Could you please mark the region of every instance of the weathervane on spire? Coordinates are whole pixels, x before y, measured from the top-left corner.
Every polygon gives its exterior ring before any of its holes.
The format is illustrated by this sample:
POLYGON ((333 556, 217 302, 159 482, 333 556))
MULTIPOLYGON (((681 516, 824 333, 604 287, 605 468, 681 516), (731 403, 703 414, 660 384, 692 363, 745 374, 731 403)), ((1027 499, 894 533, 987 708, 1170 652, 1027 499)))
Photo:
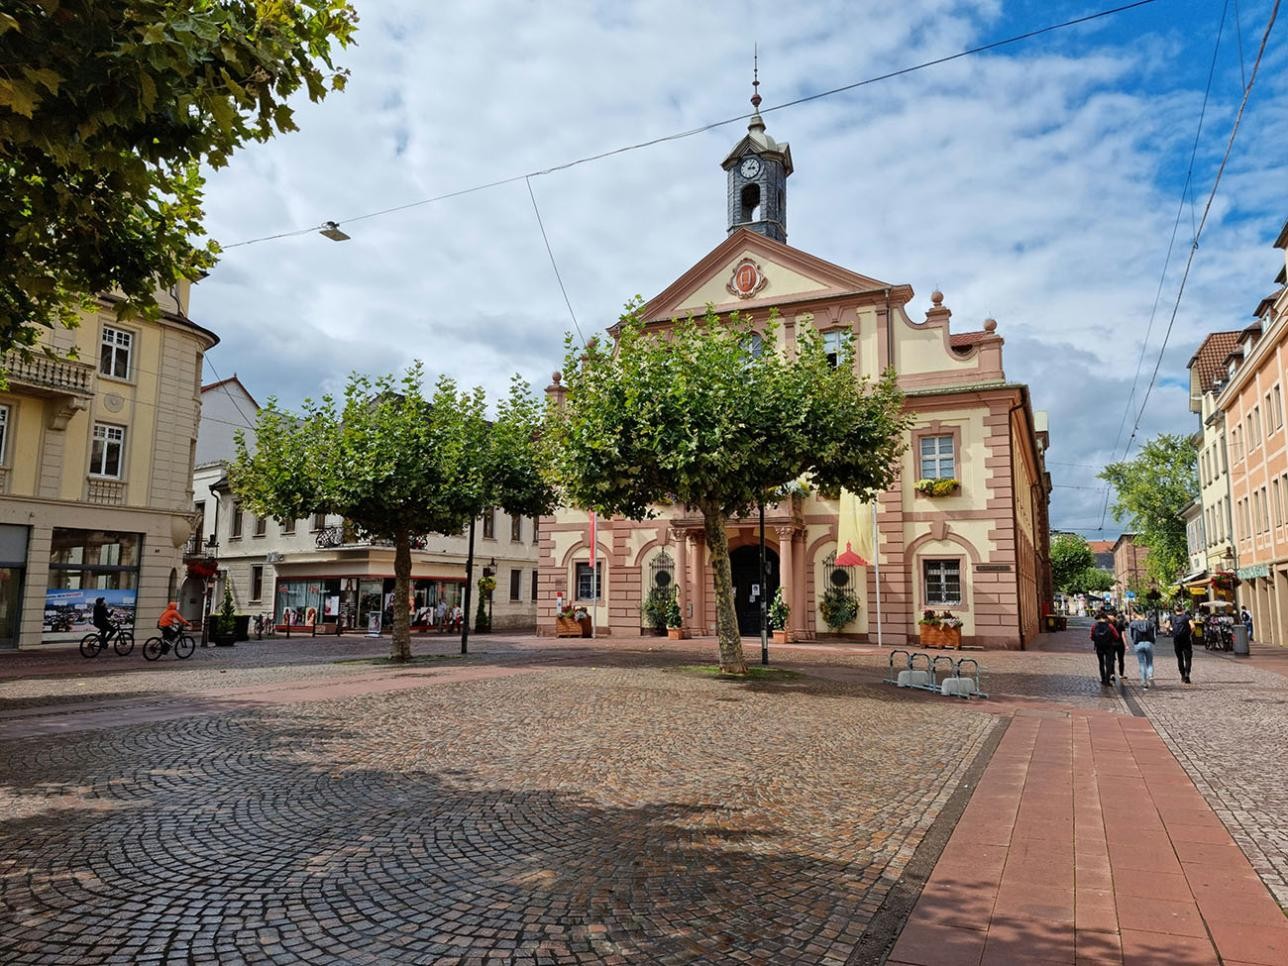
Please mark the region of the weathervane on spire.
POLYGON ((753 106, 757 111, 762 101, 758 91, 759 84, 758 75, 758 44, 754 44, 753 51, 753 95, 750 100, 753 106))

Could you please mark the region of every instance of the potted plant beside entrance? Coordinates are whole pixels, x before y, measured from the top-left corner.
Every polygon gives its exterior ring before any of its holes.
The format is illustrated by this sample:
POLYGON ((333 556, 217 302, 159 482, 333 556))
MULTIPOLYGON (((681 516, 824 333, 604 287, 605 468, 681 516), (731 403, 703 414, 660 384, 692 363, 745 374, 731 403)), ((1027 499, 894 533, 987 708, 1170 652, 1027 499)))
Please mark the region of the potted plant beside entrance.
POLYGON ((779 586, 768 610, 768 622, 773 634, 774 643, 782 644, 787 642, 787 627, 790 615, 790 607, 784 599, 782 588, 779 586))
POLYGON ((225 586, 225 592, 222 604, 218 615, 213 622, 213 639, 216 646, 234 646, 236 631, 236 611, 230 587, 225 586))
POLYGON ((655 636, 665 636, 667 629, 667 621, 670 602, 674 594, 666 588, 660 587, 654 587, 649 593, 641 607, 641 614, 644 626, 652 629, 655 636))
POLYGON ((668 639, 677 640, 687 639, 687 634, 683 628, 683 619, 681 610, 676 595, 671 595, 667 603, 666 620, 668 639))

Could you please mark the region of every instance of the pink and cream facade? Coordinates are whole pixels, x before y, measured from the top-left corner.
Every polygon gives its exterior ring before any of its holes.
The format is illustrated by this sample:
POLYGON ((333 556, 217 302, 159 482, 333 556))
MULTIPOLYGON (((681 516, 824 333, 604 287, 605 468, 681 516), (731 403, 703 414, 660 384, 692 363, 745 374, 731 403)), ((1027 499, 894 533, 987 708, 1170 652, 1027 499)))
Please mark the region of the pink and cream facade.
MULTIPOLYGON (((838 545, 842 511, 853 521, 855 505, 807 491, 766 509, 767 584, 760 586, 757 519, 727 521, 736 610, 743 636, 759 636, 759 596, 772 597, 780 585, 791 610, 789 636, 797 641, 836 636, 898 644, 917 639, 917 620, 924 609, 949 610, 963 619, 963 641, 1017 649, 1035 636, 1051 600, 1048 543, 1049 477, 1044 466, 1047 431, 1045 414, 1033 412, 1026 385, 1008 382, 1003 369, 1003 340, 990 319, 977 331, 952 333, 942 294, 934 292, 923 321, 913 322, 906 309, 915 294, 908 285, 884 282, 840 267, 786 244, 786 180, 792 171, 790 148, 768 136, 757 112, 745 136, 727 157, 729 232, 726 239, 643 307, 645 321, 660 328, 713 306, 722 316, 736 310, 763 324, 775 308, 780 316, 775 345, 761 348, 792 355, 800 332, 813 327, 839 359, 842 344, 853 343, 856 372, 874 379, 893 366, 915 419, 896 484, 877 500, 878 566, 844 566, 846 548, 838 545), (842 628, 829 628, 821 607, 829 590, 857 604, 857 616, 842 628), (926 495, 927 480, 940 482, 941 495, 926 495), (880 576, 880 635, 876 617, 878 568, 880 576)), ((651 520, 601 519, 597 527, 598 588, 593 585, 587 514, 569 508, 541 520, 539 549, 538 628, 551 634, 557 603, 593 607, 599 634, 636 636, 644 630, 640 604, 653 587, 677 588, 686 631, 697 636, 715 633, 714 583, 700 516, 677 506, 660 506, 651 520)), ((557 397, 564 391, 557 376, 547 392, 557 397)))
POLYGON ((1237 344, 1227 355, 1224 385, 1218 387, 1217 407, 1223 414, 1228 441, 1230 498, 1233 510, 1234 556, 1239 580, 1238 601, 1251 610, 1257 640, 1279 644, 1288 643, 1288 432, 1285 428, 1285 390, 1288 384, 1288 223, 1274 244, 1286 254, 1276 280, 1277 289, 1258 304, 1254 322, 1240 333, 1237 344))

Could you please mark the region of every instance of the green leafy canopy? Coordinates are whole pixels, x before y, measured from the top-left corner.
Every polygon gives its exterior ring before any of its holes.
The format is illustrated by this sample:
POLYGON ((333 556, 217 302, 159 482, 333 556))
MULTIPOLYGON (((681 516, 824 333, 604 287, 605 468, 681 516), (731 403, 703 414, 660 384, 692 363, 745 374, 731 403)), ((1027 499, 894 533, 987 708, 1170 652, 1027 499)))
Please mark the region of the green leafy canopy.
POLYGON ((120 291, 119 314, 156 314, 154 289, 197 278, 214 264, 219 248, 213 241, 204 241, 201 164, 219 169, 239 147, 296 129, 291 100, 301 89, 315 102, 344 87, 348 72, 332 65, 332 49, 352 43, 358 18, 347 0, 9 0, 0 11, 0 207, 0 349, 35 345, 42 326, 75 325, 78 309, 99 292, 120 291))
POLYGON ((1050 561, 1055 589, 1064 592, 1086 589, 1075 585, 1087 570, 1095 567, 1095 556, 1087 541, 1079 535, 1068 533, 1059 533, 1050 542, 1050 561))
POLYGON ((1170 584, 1186 571, 1188 560, 1185 523, 1179 516, 1186 506, 1198 496, 1197 451, 1193 440, 1185 435, 1162 434, 1146 442, 1135 459, 1109 464, 1099 475, 1115 489, 1115 499, 1112 509, 1116 519, 1127 522, 1137 534, 1136 541, 1149 550, 1147 566, 1150 576, 1160 585, 1170 584))

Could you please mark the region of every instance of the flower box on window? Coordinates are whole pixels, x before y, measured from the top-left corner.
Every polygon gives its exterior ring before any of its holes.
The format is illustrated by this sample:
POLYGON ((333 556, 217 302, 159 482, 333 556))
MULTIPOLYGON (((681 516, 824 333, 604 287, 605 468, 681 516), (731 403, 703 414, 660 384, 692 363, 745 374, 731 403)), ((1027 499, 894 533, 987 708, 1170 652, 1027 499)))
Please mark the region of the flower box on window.
POLYGON ((914 485, 915 491, 920 495, 930 497, 939 497, 955 495, 960 491, 960 481, 955 478, 918 479, 914 485))

